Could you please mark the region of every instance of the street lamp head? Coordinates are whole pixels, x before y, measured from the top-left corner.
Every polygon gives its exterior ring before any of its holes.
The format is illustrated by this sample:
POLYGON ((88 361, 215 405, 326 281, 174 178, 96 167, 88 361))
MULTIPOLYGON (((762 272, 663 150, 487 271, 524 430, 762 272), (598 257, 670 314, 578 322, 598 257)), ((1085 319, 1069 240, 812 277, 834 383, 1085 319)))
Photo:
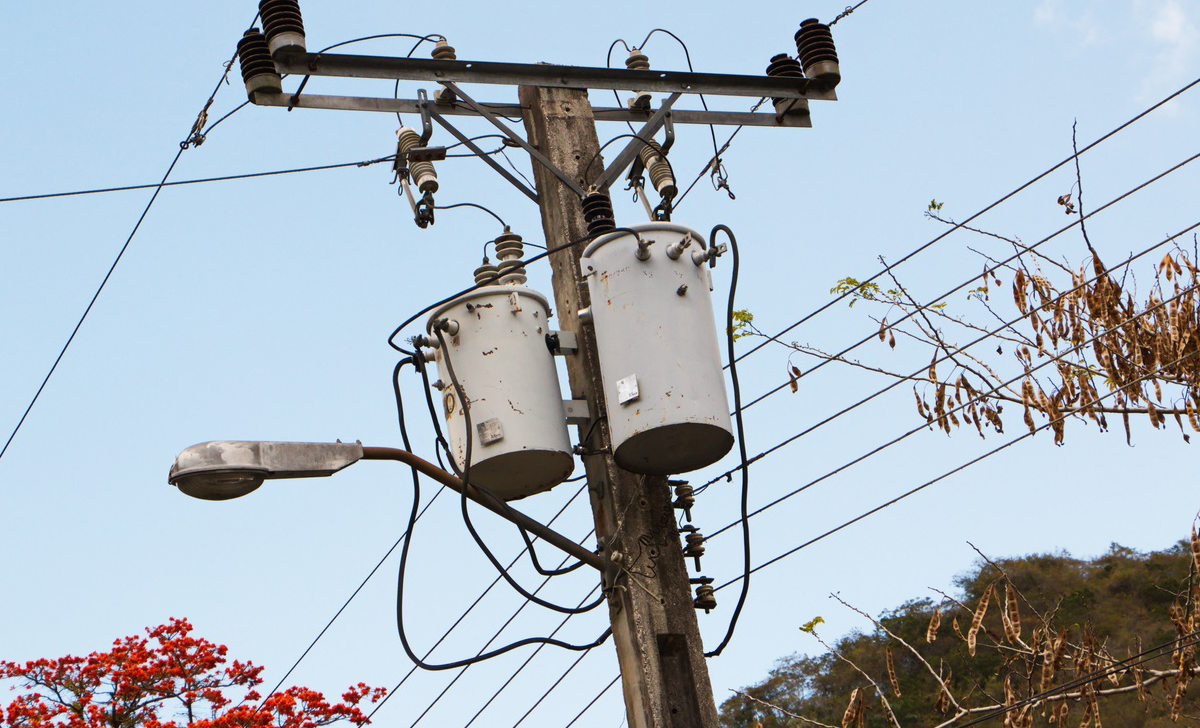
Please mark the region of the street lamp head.
POLYGON ((213 441, 192 446, 181 452, 170 470, 168 481, 186 495, 205 500, 225 500, 240 497, 257 489, 265 479, 329 476, 363 458, 362 445, 355 443, 306 443, 263 441, 213 441))

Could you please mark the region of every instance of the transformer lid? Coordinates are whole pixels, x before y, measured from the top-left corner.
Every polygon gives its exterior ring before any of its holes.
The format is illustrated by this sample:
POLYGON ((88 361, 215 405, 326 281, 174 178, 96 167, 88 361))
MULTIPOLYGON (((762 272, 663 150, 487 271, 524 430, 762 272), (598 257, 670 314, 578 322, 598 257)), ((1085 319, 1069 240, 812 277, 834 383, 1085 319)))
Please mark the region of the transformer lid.
POLYGON ((427 333, 433 334, 432 324, 442 317, 444 313, 460 303, 476 299, 497 296, 507 297, 513 293, 532 298, 542 304, 547 312, 551 311, 551 306, 547 297, 541 293, 529 287, 518 285, 487 285, 470 291, 443 304, 432 311, 427 319, 426 328, 427 333))
POLYGON ((630 225, 618 230, 606 234, 594 240, 586 247, 582 257, 591 257, 593 253, 606 244, 615 240, 630 236, 629 230, 640 232, 661 232, 676 233, 682 235, 691 234, 699 243, 702 248, 707 249, 708 245, 706 236, 687 226, 667 221, 653 221, 630 225))

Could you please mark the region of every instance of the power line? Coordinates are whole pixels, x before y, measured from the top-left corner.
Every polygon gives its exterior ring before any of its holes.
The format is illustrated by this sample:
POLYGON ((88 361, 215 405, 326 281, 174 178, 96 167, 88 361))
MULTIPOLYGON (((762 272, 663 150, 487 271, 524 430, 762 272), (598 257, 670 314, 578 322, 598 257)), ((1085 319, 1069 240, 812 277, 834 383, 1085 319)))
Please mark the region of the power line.
MULTIPOLYGON (((861 462, 924 429, 928 425, 922 425, 911 429, 905 433, 832 470, 796 489, 755 510, 749 517, 756 515, 861 462)), ((1178 299, 1197 286, 1191 286, 1172 297, 1098 334, 1068 351, 1048 359, 1018 376, 996 386, 992 391, 997 391, 1067 356, 1070 352, 1089 345, 1101 337, 1119 329, 1123 325, 1141 318, 1173 301, 1178 299)), ((709 535, 706 541, 736 525, 741 521, 734 521, 709 535)), ((970 401, 947 410, 945 417, 962 410, 971 403, 970 401)), ((1060 295, 1060 299, 1070 292, 1060 295)), ((1198 222, 1193 228, 1200 227, 1198 222)))
POLYGON ((595 697, 584 706, 581 710, 564 728, 569 728, 575 724, 599 699, 611 689, 621 677, 619 672, 595 697))
POLYGON ((0 198, 0 203, 46 199, 64 197, 159 188, 217 182, 336 169, 351 167, 362 167, 394 160, 394 155, 370 160, 322 165, 261 172, 247 173, 152 184, 143 184, 39 194, 0 198))
MULTIPOLYGON (((1183 167, 1200 157, 1199 152, 1116 197, 1048 236, 1029 246, 1024 246, 1021 251, 997 263, 994 267, 997 268, 1017 259, 1077 225, 1081 225, 1087 219, 1110 207, 1183 167)), ((828 358, 786 383, 783 383, 748 403, 743 409, 749 408, 789 386, 798 379, 809 376, 831 362, 841 357, 873 339, 878 334, 872 333, 828 358)), ((975 276, 936 297, 929 303, 917 307, 894 322, 888 325, 893 328, 969 285, 979 278, 975 276)), ((774 340, 794 326, 774 336, 739 357, 743 359, 774 340)), ((901 260, 887 266, 882 273, 888 273, 916 253, 911 253, 901 260)), ((850 294, 846 293, 816 312, 820 312, 850 294)), ((802 321, 812 317, 815 313, 805 317, 802 321)))
POLYGON ((850 15, 869 1, 870 0, 862 0, 853 6, 848 6, 837 16, 829 23, 830 27, 834 26, 842 19, 850 15))
MULTIPOLYGON (((752 464, 772 453, 893 389, 906 381, 910 381, 928 367, 923 367, 906 376, 900 376, 891 384, 852 404, 748 459, 748 464, 752 464)), ((989 339, 999 332, 1021 321, 1025 315, 1006 322, 986 332, 972 341, 934 359, 931 365, 935 365, 952 359, 955 354, 962 353, 973 346, 989 339)), ((1134 261, 1169 243, 1174 239, 1200 227, 1200 221, 1172 236, 1143 250, 1110 269, 1106 273, 1128 266, 1134 261)), ((1054 305, 1066 296, 1099 279, 1101 276, 1097 275, 1072 288, 1065 291, 1049 301, 1047 305, 1054 305)), ((696 490, 698 491, 738 471, 741 466, 737 466, 711 479, 696 490)), ((792 493, 780 499, 785 499, 796 493, 792 493)), ((1045 305, 1038 307, 1044 309, 1045 305)), ((990 391, 996 391, 998 387, 990 391)))
MULTIPOLYGON (((185 150, 201 142, 192 142, 196 135, 201 131, 209 109, 221 88, 225 83, 237 56, 236 51, 226 66, 223 73, 204 104, 200 113, 194 123, 187 139, 179 144, 179 148, 164 174, 154 189, 153 193, 79 319, 21 417, 0 451, 0 459, 4 456, 70 346, 141 226, 162 190, 185 150)), ((259 17, 256 13, 252 26, 259 17)))
MULTIPOLYGON (((907 254, 889 267, 893 268, 904 263, 969 223, 1003 203, 1072 161, 1077 157, 1094 148, 1200 83, 1200 77, 1159 101, 1065 159, 1016 188, 936 237, 907 254)), ((847 291, 791 324, 759 345, 742 354, 740 358, 744 359, 778 338, 850 296, 853 291, 847 291)), ((867 279, 863 284, 872 282, 889 272, 888 267, 867 279)))
POLYGON ((517 728, 561 683, 573 670, 589 653, 581 653, 576 659, 535 702, 522 716, 516 723, 514 723, 512 728, 517 728))
MULTIPOLYGON (((909 490, 797 546, 753 568, 750 573, 756 572, 789 556, 880 511, 885 509, 912 495, 1016 444, 1065 419, 1068 415, 1063 415, 1047 422, 947 472, 909 490)), ((1132 385, 1143 381, 1159 371, 1178 364, 1200 354, 1200 349, 1159 367, 1153 371, 1102 396, 1093 399, 1090 404, 1097 404, 1132 385)), ((744 578, 737 577, 713 589, 718 591, 744 578)), ((1187 290, 1193 290, 1194 285, 1187 290)))

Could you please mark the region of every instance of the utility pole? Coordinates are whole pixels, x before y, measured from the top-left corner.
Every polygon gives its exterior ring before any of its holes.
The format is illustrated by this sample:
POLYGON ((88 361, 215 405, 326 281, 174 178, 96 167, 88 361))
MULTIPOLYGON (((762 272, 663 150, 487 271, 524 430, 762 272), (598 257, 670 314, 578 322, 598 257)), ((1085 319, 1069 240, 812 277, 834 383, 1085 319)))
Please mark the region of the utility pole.
MULTIPOLYGON (((561 328, 577 333, 579 351, 565 359, 572 399, 587 399, 596 427, 585 447, 598 451, 584 457, 597 535, 610 557, 625 571, 610 601, 610 615, 620 668, 628 722, 631 728, 717 728, 717 714, 670 494, 665 476, 640 476, 618 468, 611 452, 596 339, 591 329, 581 325, 578 312, 591 304, 580 264, 583 245, 564 248, 550 257, 555 301, 561 328)), ((592 109, 585 89, 520 86, 519 95, 529 142, 585 189, 604 171, 602 161, 591 162, 600 150, 592 109)), ((544 165, 533 165, 547 247, 552 248, 588 234, 578 196, 544 165)), ((581 439, 591 425, 580 425, 581 439)))
MULTIPOLYGON (((264 33, 249 30, 238 44, 242 73, 251 102, 263 106, 329 109, 419 115, 421 129, 402 128, 396 167, 419 226, 432 225, 437 180, 430 163, 446 158, 446 147, 430 145, 436 123, 539 206, 547 247, 553 250, 589 235, 580 201, 591 190, 605 192, 632 165, 630 180, 640 180, 644 162, 635 160, 664 127, 667 140, 655 149, 664 159, 674 139, 675 125, 688 124, 798 128, 811 127, 809 101, 833 101, 840 73, 829 27, 813 19, 804 21, 795 36, 797 58, 785 53, 772 56, 763 76, 651 70, 647 56, 633 47, 624 69, 459 60, 446 39, 438 40, 431 59, 307 53, 298 0, 263 0, 264 33), (415 99, 305 94, 304 86, 310 76, 421 81, 442 86, 432 99, 423 88, 415 99), (532 158, 536 190, 529 188, 448 120, 455 115, 483 119, 532 158), (600 157, 596 119, 643 125, 606 168, 600 157), (673 108, 683 95, 761 99, 751 111, 673 108), (477 101, 458 84, 518 85, 519 103, 477 101), (587 89, 635 92, 629 106, 592 108, 587 89), (515 133, 503 119, 522 115, 527 137, 515 133), (292 92, 282 91, 283 75, 304 78, 292 92), (773 111, 756 111, 767 98, 772 100, 773 111), (409 177, 422 195, 419 203, 409 188, 409 177)), ((572 400, 586 400, 589 415, 579 429, 603 571, 630 728, 717 728, 718 720, 672 498, 666 477, 641 475, 618 468, 613 454, 597 341, 593 327, 581 325, 580 312, 590 306, 590 294, 580 264, 584 243, 560 248, 549 256, 560 329, 575 334, 577 351, 565 360, 572 400)), ((672 180, 659 208, 646 211, 656 221, 668 220, 675 187, 672 180)))

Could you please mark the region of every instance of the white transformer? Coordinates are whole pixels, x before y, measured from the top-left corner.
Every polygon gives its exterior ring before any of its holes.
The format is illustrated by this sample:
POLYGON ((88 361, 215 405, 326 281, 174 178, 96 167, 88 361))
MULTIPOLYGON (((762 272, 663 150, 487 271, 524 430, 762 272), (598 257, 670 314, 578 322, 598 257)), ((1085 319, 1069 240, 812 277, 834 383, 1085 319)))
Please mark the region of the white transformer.
POLYGON ((628 231, 614 231, 593 241, 586 249, 581 263, 590 288, 591 306, 583 316, 590 317, 596 334, 608 419, 618 466, 637 473, 663 475, 687 472, 715 463, 729 451, 734 441, 710 291, 709 261, 715 256, 700 233, 684 226, 663 221, 630 226, 641 234, 643 245, 628 231))
POLYGON ((469 404, 473 438, 469 478, 472 483, 486 487, 507 501, 547 490, 570 476, 574 463, 554 359, 546 340, 551 305, 543 295, 522 285, 488 285, 465 294, 433 311, 426 326, 433 339, 435 322, 445 318, 449 329, 441 333, 447 345, 436 350, 442 401, 451 449, 460 470, 465 466, 467 441, 463 406, 455 392, 447 365, 447 355, 469 404))

